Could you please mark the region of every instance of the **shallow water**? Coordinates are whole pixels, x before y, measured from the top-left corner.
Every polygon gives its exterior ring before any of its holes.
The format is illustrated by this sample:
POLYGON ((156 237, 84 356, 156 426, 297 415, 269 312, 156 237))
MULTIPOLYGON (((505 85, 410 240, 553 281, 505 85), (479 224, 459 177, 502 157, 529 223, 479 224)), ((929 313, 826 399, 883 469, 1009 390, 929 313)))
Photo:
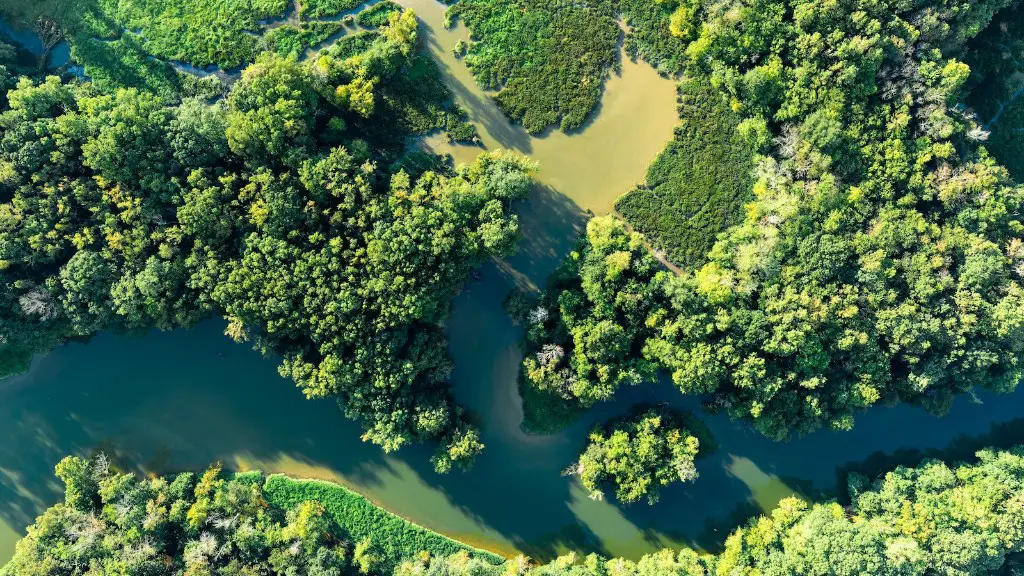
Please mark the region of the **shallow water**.
MULTIPOLYGON (((965 457, 976 446, 1024 441, 1023 392, 1003 397, 982 396, 983 405, 958 399, 951 414, 939 420, 913 407, 879 408, 860 417, 853 433, 822 432, 787 444, 774 443, 719 415, 705 418, 721 448, 697 463, 701 476, 694 484, 666 489, 657 507, 590 501, 577 483, 558 474, 574 459, 592 423, 625 411, 636 401, 664 401, 696 409, 695 401, 662 384, 622 390, 616 402, 598 407, 562 434, 530 437, 520 431, 521 407, 515 386, 520 332, 510 324, 499 304, 510 287, 539 285, 571 246, 588 210, 606 213, 616 198, 642 179, 645 168, 670 137, 675 121, 673 84, 643 65, 623 61, 622 74, 609 80, 599 113, 580 133, 532 138, 508 123, 449 50, 465 29, 446 30, 440 26, 443 7, 432 0, 403 0, 424 20, 423 40, 438 59, 449 84, 480 129, 485 146, 517 149, 542 162, 538 191, 519 211, 526 238, 519 254, 505 262, 488 264, 456 299, 448 330, 456 397, 482 417, 486 450, 471 471, 438 477, 429 467, 430 446, 413 446, 390 456, 358 440, 359 430, 329 401, 308 401, 275 371, 275 363, 222 336, 223 322, 210 320, 191 330, 151 334, 141 339, 102 334, 87 344, 68 344, 34 362, 29 372, 0 383, 0 511, 0 563, 10 557, 15 537, 38 513, 61 497, 62 490, 51 469, 64 454, 105 450, 123 467, 155 472, 200 468, 218 459, 233 468, 251 467, 342 482, 392 511, 451 536, 504 553, 523 552, 542 560, 569 549, 635 557, 668 544, 716 548, 739 519, 773 506, 789 494, 834 493, 840 467, 855 464, 878 468, 919 457, 921 450, 937 449, 965 457)), ((480 151, 480 147, 450 147, 434 138, 429 143, 466 161, 480 151)))

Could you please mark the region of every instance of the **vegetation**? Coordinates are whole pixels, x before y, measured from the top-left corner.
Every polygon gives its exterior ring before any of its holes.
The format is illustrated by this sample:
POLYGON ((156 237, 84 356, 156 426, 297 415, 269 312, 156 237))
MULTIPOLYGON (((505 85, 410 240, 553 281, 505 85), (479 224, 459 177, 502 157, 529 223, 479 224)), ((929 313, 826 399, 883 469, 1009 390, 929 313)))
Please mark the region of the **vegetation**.
POLYGON ((663 75, 674 76, 684 71, 688 63, 688 59, 685 53, 689 32, 678 29, 679 15, 693 9, 694 0, 619 0, 618 5, 629 31, 625 39, 625 51, 630 57, 646 61, 663 75))
POLYGON ((0 113, 0 266, 5 288, 0 297, 0 368, 6 374, 24 369, 32 355, 67 340, 110 330, 133 332, 186 326, 217 312, 229 321, 227 334, 281 360, 280 374, 291 377, 309 397, 337 397, 348 415, 366 424, 364 438, 392 451, 414 440, 437 439, 443 442, 433 462, 440 472, 469 463, 482 447, 478 433, 449 396, 445 382, 450 368, 442 330, 451 298, 475 267, 491 256, 508 254, 515 248, 519 225, 509 206, 528 192, 532 164, 510 154, 488 153, 452 174, 389 172, 386 167, 402 159, 408 136, 420 128, 436 128, 438 119, 414 116, 419 109, 443 110, 437 102, 418 99, 435 69, 421 66, 413 55, 417 31, 413 13, 394 14, 361 52, 341 58, 328 51, 305 64, 267 52, 246 70, 224 101, 209 105, 194 98, 168 108, 158 96, 139 88, 106 92, 92 85, 23 78, 6 95, 7 110, 0 113))
POLYGON ((598 103, 604 81, 616 57, 615 49, 620 34, 611 0, 585 0, 581 2, 546 3, 535 0, 461 0, 449 8, 448 19, 460 17, 472 32, 474 41, 469 45, 465 61, 480 85, 486 89, 499 90, 495 98, 500 108, 510 117, 521 122, 526 130, 535 135, 554 123, 564 130, 579 128, 598 103))
POLYGON ((522 302, 522 296, 512 296, 508 308, 519 313, 513 318, 526 326, 526 353, 522 371, 523 387, 538 391, 524 396, 524 410, 529 420, 543 423, 552 428, 567 424, 579 412, 571 406, 587 407, 611 397, 619 386, 636 384, 653 379, 657 366, 641 356, 646 330, 645 322, 655 301, 655 285, 652 280, 661 267, 644 245, 640 235, 628 232, 620 220, 604 217, 592 219, 576 248, 551 277, 547 290, 534 302, 522 302))
POLYGON ((364 0, 304 0, 299 3, 301 18, 321 18, 332 17, 357 8, 366 1, 364 0))
POLYGON ((265 481, 260 473, 228 475, 215 466, 198 476, 189 472, 167 477, 144 478, 112 471, 105 457, 90 461, 68 456, 57 465, 57 474, 65 485, 65 501, 45 511, 28 530, 28 535, 18 543, 14 558, 0 570, 4 576, 23 576, 61 573, 235 575, 258 574, 307 574, 311 576, 340 576, 346 574, 390 574, 397 563, 421 551, 448 555, 471 552, 484 566, 501 560, 492 554, 477 551, 400 519, 339 486, 272 475, 265 481))
POLYGON ((587 444, 578 461, 565 472, 578 475, 583 486, 591 492, 591 498, 600 500, 604 498, 603 485, 614 484, 616 498, 623 503, 632 503, 644 498, 651 504, 657 503, 660 487, 676 482, 690 482, 697 479, 698 473, 694 462, 701 443, 687 428, 682 414, 666 407, 641 410, 634 414, 597 427, 588 436, 587 444))
POLYGON ((294 55, 298 57, 303 55, 307 49, 313 48, 323 43, 332 37, 344 31, 344 25, 340 22, 309 22, 300 26, 288 25, 279 26, 268 31, 263 38, 266 49, 275 51, 284 56, 294 55))
POLYGON ((391 14, 401 12, 401 7, 390 0, 383 0, 361 11, 357 16, 356 21, 360 26, 376 28, 386 24, 391 14))
POLYGON ((287 510, 311 501, 316 502, 323 506, 324 514, 340 531, 339 537, 348 542, 372 542, 370 549, 374 557, 376 571, 385 574, 389 573, 403 561, 425 551, 435 555, 448 555, 464 552, 489 565, 502 563, 502 557, 485 551, 471 548, 461 543, 412 523, 377 506, 362 496, 338 484, 317 480, 299 480, 278 474, 268 476, 263 487, 264 497, 269 505, 278 509, 287 510))
POLYGON ((118 28, 138 34, 148 52, 164 59, 184 61, 199 66, 214 64, 224 69, 236 67, 252 61, 258 50, 258 21, 283 15, 289 5, 287 0, 137 0, 132 2, 113 2, 110 10, 103 2, 104 14, 115 22, 118 28))
POLYGON ((697 266, 703 262, 718 233, 742 220, 743 206, 750 198, 753 150, 737 130, 739 119, 720 95, 703 79, 686 79, 678 85, 678 102, 681 121, 671 142, 648 169, 645 184, 628 193, 617 201, 616 210, 626 218, 635 230, 643 234, 675 264, 686 267, 697 266))
MULTIPOLYGON (((630 256, 621 277, 636 279, 625 289, 610 290, 599 300, 587 291, 595 316, 628 303, 631 314, 608 319, 605 333, 624 336, 603 345, 602 379, 578 377, 564 388, 584 404, 608 397, 619 375, 648 374, 664 368, 684 393, 710 395, 709 404, 747 421, 770 438, 781 439, 820 428, 850 429, 857 411, 880 403, 913 402, 941 414, 956 394, 980 387, 998 391, 1012 390, 1021 378, 1019 328, 1024 326, 1024 248, 1020 216, 1024 190, 978 144, 979 127, 956 106, 969 72, 967 66, 945 55, 982 29, 1003 2, 914 5, 879 0, 856 9, 814 1, 794 3, 768 0, 731 12, 714 3, 699 7, 688 51, 693 76, 703 75, 725 92, 742 119, 737 128, 757 152, 754 196, 742 222, 720 235, 703 267, 678 275, 653 273, 647 261, 630 256)), ((575 325, 581 313, 571 306, 560 306, 549 326, 575 325)), ((567 341, 557 330, 532 341, 534 349, 567 341)), ((523 368, 528 374, 540 361, 528 357, 523 368)), ((575 359, 581 353, 565 349, 564 356, 575 359)), ((589 267, 579 267, 582 284, 589 267)))
POLYGON ((545 2, 538 0, 457 0, 445 15, 448 23, 460 16, 470 30, 473 42, 455 47, 457 57, 466 54, 465 61, 479 84, 486 89, 497 90, 496 101, 503 111, 534 135, 555 124, 564 131, 580 128, 598 104, 607 75, 617 65, 619 40, 622 33, 616 21, 623 17, 628 25, 625 43, 626 51, 632 58, 643 58, 665 75, 678 74, 686 63, 685 42, 671 33, 669 22, 676 0, 586 0, 578 2, 545 2))
POLYGON ((930 459, 913 468, 900 467, 873 481, 855 474, 849 478, 849 505, 829 502, 811 504, 796 498, 784 499, 773 511, 732 532, 719 555, 666 549, 634 561, 571 554, 537 567, 521 556, 501 564, 499 557, 463 545, 403 521, 341 487, 318 481, 300 481, 254 473, 227 475, 215 466, 198 477, 191 473, 149 479, 113 472, 103 456, 91 461, 67 457, 56 468, 65 485, 65 500, 42 513, 18 544, 14 558, 0 569, 2 576, 28 576, 57 573, 308 574, 314 575, 389 574, 396 576, 498 576, 515 573, 527 576, 680 576, 749 574, 827 576, 949 574, 953 575, 1016 574, 1022 567, 1019 551, 1024 544, 1024 447, 1001 451, 981 450, 975 462, 952 465, 930 459))
POLYGON ((498 568, 462 553, 449 558, 432 558, 406 561, 394 574, 398 576, 428 575, 495 576, 508 570, 532 576, 688 576, 754 574, 769 576, 804 575, 808 576, 907 575, 945 574, 958 576, 1019 573, 1022 567, 1019 551, 1024 542, 1024 510, 1024 450, 1017 448, 1009 451, 980 451, 978 462, 951 467, 939 461, 927 461, 915 468, 898 468, 872 483, 861 477, 852 477, 849 484, 851 503, 847 508, 835 502, 811 504, 792 497, 784 500, 770 514, 753 520, 730 535, 721 554, 702 556, 691 550, 663 550, 634 561, 618 558, 609 560, 593 554, 581 560, 574 553, 542 566, 530 567, 520 558, 498 568))

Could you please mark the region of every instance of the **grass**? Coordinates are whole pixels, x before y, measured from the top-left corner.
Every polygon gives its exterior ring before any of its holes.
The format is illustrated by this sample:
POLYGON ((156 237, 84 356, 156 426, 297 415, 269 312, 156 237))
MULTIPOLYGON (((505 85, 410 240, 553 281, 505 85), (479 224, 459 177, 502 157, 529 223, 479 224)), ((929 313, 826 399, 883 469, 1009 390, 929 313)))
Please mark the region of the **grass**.
POLYGON ((681 266, 694 266, 702 262, 719 232, 743 219, 743 204, 751 198, 751 176, 753 152, 736 130, 739 118, 710 86, 702 81, 687 79, 680 83, 678 90, 680 122, 673 139, 648 169, 645 184, 621 197, 616 204, 616 210, 638 231, 644 234, 656 249, 664 251, 671 262, 681 266))
POLYGON ((440 556, 466 551, 481 559, 497 565, 505 560, 493 553, 471 547, 408 521, 377 506, 362 496, 340 485, 320 480, 298 480, 279 474, 267 476, 264 486, 264 495, 269 504, 280 509, 288 510, 302 502, 312 500, 320 502, 342 533, 353 543, 369 537, 373 543, 372 552, 379 560, 376 571, 389 575, 396 566, 404 560, 415 558, 422 550, 440 556))

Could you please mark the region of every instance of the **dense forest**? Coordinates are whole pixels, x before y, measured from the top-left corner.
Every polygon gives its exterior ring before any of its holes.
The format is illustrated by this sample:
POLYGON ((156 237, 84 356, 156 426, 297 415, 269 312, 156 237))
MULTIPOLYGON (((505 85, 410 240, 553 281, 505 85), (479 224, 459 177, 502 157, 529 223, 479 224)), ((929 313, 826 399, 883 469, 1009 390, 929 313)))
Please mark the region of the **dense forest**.
POLYGON ((56 466, 56 473, 65 486, 64 502, 47 509, 28 530, 28 536, 19 542, 15 557, 0 570, 5 576, 37 574, 172 574, 207 575, 306 574, 310 576, 339 576, 343 574, 388 574, 401 563, 425 550, 441 556, 470 552, 483 563, 497 564, 500 557, 470 548, 394 516, 341 486, 312 480, 296 480, 276 474, 265 478, 260 472, 229 474, 214 465, 199 475, 189 472, 164 477, 142 478, 134 474, 117 471, 105 455, 90 460, 68 456, 56 466))
POLYGON ((418 439, 441 439, 434 465, 440 472, 470 461, 482 447, 478 433, 447 393, 448 360, 442 330, 451 298, 480 262, 515 250, 519 225, 509 206, 528 192, 533 165, 513 155, 492 151, 456 171, 423 171, 404 157, 408 136, 445 127, 449 94, 431 61, 415 53, 418 26, 412 13, 391 11, 378 31, 349 38, 305 60, 263 51, 223 98, 210 103, 190 97, 170 106, 160 94, 137 88, 112 88, 55 77, 10 79, 0 116, 0 265, 5 289, 0 297, 1 365, 4 375, 24 370, 33 354, 105 330, 132 332, 188 326, 215 313, 228 319, 227 335, 280 358, 280 373, 293 379, 309 397, 337 397, 348 415, 365 423, 365 438, 391 451, 418 439))
MULTIPOLYGON (((584 406, 657 369, 665 370, 684 393, 709 395, 708 405, 747 421, 770 438, 782 439, 822 427, 850 429, 857 411, 878 404, 913 402, 942 414, 955 394, 978 388, 1011 391, 1020 379, 1021 328, 1024 317, 1021 204, 1024 191, 985 149, 985 132, 962 102, 971 69, 957 58, 1006 2, 904 4, 893 2, 847 3, 765 1, 728 11, 720 2, 697 6, 680 22, 673 14, 673 32, 687 39, 688 75, 709 82, 740 119, 735 129, 755 152, 753 195, 741 222, 723 231, 705 258, 694 264, 686 245, 670 246, 669 253, 687 254, 688 268, 679 274, 652 272, 650 260, 621 250, 608 254, 602 242, 577 250, 566 264, 577 276, 553 280, 557 295, 546 295, 544 324, 529 335, 525 380, 584 406), (603 346, 599 379, 585 371, 596 334, 579 331, 580 319, 592 313, 614 346, 603 346), (560 361, 546 364, 546 373, 564 375, 539 382, 532 369, 547 345, 561 346, 560 361), (631 278, 630 282, 595 284, 595 278, 631 278)), ((700 160, 714 175, 718 161, 733 163, 732 156, 707 150, 678 161, 700 160)), ((657 241, 670 244, 686 237, 669 218, 657 241)), ((626 213, 642 216, 626 196, 626 213)), ((640 229, 662 224, 639 218, 640 229)))
POLYGON ((635 561, 569 554, 548 564, 535 565, 522 556, 502 563, 495 556, 471 549, 395 518, 341 487, 253 473, 227 476, 214 466, 199 476, 190 473, 147 479, 115 471, 105 459, 66 458, 56 468, 65 485, 65 500, 40 516, 17 547, 15 558, 0 570, 4 576, 26 576, 62 573, 172 574, 250 574, 490 576, 521 574, 528 576, 688 576, 749 574, 827 576, 945 574, 949 575, 1016 574, 1022 569, 1018 552, 1024 541, 1024 450, 1017 448, 1005 451, 982 450, 975 462, 951 466, 933 459, 914 468, 900 467, 875 480, 851 474, 847 506, 834 502, 811 504, 796 498, 784 499, 774 510, 733 531, 719 554, 700 554, 692 550, 663 550, 635 561))

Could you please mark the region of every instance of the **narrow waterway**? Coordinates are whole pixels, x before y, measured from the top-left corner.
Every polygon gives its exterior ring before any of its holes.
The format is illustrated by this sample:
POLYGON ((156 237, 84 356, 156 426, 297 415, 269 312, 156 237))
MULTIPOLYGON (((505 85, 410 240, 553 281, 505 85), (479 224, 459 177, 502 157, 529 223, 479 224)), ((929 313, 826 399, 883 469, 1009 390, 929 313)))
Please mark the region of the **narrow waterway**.
MULTIPOLYGON (((0 544, 0 564, 10 557, 16 536, 41 510, 60 499, 63 489, 52 474, 54 464, 65 454, 104 450, 123 466, 151 473, 200 468, 218 459, 234 469, 251 467, 343 482, 391 511, 456 538, 504 553, 523 552, 542 561, 568 549, 634 557, 664 546, 718 547, 737 520, 773 506, 783 496, 833 494, 843 467, 878 467, 918 458, 923 450, 966 457, 977 445, 1008 444, 1024 439, 1024 392, 1002 397, 982 396, 979 404, 960 397, 949 415, 940 420, 911 407, 879 408, 860 417, 853 433, 822 432, 785 444, 774 443, 719 415, 705 418, 721 448, 698 463, 701 476, 693 485, 670 487, 656 507, 591 501, 574 481, 559 474, 576 456, 592 423, 625 411, 637 401, 666 401, 693 409, 696 403, 663 384, 624 389, 615 403, 599 406, 566 432, 549 436, 528 436, 520 431, 521 408, 516 388, 519 331, 510 324, 499 304, 511 286, 538 286, 569 249, 588 211, 607 213, 615 198, 640 181, 648 164, 669 139, 675 122, 673 85, 646 66, 624 61, 621 74, 610 79, 598 115, 579 133, 530 138, 523 130, 508 123, 450 50, 465 29, 446 30, 440 25, 444 7, 433 0, 402 0, 421 17, 424 43, 439 61, 447 81, 480 130, 484 147, 511 148, 530 155, 542 164, 537 193, 520 211, 525 237, 520 253, 506 262, 488 264, 457 298, 447 332, 456 367, 453 379, 457 398, 481 417, 486 450, 471 471, 438 477, 428 463, 431 446, 414 446, 389 457, 359 439, 359 430, 329 401, 308 401, 275 371, 276 363, 222 336, 223 322, 211 320, 193 329, 129 338, 104 334, 85 344, 69 344, 36 361, 28 373, 0 382, 0 544)), ((472 158, 482 147, 450 147, 433 138, 429 144, 462 160, 472 158)))

